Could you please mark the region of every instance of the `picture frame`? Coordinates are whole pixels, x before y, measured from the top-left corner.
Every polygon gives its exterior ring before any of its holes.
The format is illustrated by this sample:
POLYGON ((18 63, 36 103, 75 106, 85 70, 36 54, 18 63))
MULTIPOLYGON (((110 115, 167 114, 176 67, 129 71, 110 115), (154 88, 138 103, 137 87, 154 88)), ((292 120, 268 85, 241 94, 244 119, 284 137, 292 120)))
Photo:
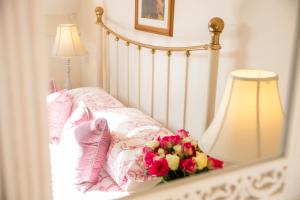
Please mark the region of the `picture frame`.
POLYGON ((174 11, 174 8, 175 0, 135 0, 135 29, 148 32, 164 35, 169 36, 173 36, 174 11))

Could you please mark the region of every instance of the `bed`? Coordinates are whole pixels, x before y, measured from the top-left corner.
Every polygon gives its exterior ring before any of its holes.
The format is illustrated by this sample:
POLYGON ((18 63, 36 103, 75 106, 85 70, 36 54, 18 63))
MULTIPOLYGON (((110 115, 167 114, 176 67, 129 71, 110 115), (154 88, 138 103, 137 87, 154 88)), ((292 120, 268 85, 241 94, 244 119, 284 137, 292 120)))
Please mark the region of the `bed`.
MULTIPOLYGON (((95 11, 97 19, 97 23, 100 27, 101 41, 101 64, 99 68, 99 87, 93 87, 79 88, 67 91, 58 92, 62 97, 59 102, 65 102, 64 106, 59 107, 59 112, 67 108, 71 111, 64 117, 63 124, 55 121, 55 125, 60 124, 61 131, 59 136, 55 137, 54 143, 50 144, 53 191, 54 199, 114 199, 126 196, 131 193, 140 192, 156 186, 161 180, 146 175, 143 166, 143 160, 141 156, 145 142, 152 140, 159 136, 172 135, 177 127, 194 129, 188 125, 188 113, 194 109, 188 107, 193 86, 189 78, 192 60, 191 53, 203 52, 207 59, 207 87, 205 91, 206 104, 205 109, 202 113, 202 129, 207 128, 213 117, 215 106, 219 52, 220 48, 219 39, 224 26, 222 19, 214 17, 209 23, 209 30, 211 34, 211 40, 210 44, 176 47, 169 47, 146 44, 130 39, 110 29, 103 21, 103 8, 97 7, 95 11), (73 133, 88 120, 101 118, 106 120, 110 133, 110 138, 104 163, 92 184, 82 181, 80 185, 83 190, 73 186, 70 176, 74 176, 70 172, 74 164, 69 158, 75 155, 79 149, 73 148, 74 141, 73 133), (172 124, 173 113, 170 106, 172 99, 177 97, 171 93, 172 88, 171 81, 172 60, 175 59, 176 53, 183 57, 183 80, 181 95, 182 99, 180 111, 176 111, 176 115, 180 116, 180 123, 172 124), (165 96, 162 101, 166 104, 164 108, 159 107, 157 100, 157 80, 155 71, 159 54, 163 54, 166 60, 165 87, 163 92, 165 96), (142 85, 145 81, 142 74, 143 69, 149 72, 148 76, 146 93, 142 85), (130 74, 130 64, 134 58, 136 65, 135 75, 130 74), (148 66, 143 66, 143 59, 148 59, 148 66), (142 55, 142 51, 149 52, 148 58, 142 55), (125 69, 124 77, 120 78, 120 71, 125 69), (119 55, 124 53, 126 55, 121 62, 119 55), (161 115, 157 116, 157 112, 162 110, 161 115), (70 100, 65 104, 67 96, 70 100), (133 50, 136 56, 132 58, 133 50), (113 52, 116 57, 111 57, 113 52), (129 81, 135 79, 134 83, 129 81)), ((48 107, 50 114, 53 109, 48 107)))

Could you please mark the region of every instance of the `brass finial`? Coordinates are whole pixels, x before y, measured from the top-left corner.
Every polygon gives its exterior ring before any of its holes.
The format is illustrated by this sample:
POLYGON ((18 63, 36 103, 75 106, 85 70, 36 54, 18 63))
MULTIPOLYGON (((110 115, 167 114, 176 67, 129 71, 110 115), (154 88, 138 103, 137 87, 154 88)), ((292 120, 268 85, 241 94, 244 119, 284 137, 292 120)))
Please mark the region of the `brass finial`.
POLYGON ((155 54, 155 49, 153 49, 151 50, 152 54, 155 54))
POLYGON ((169 49, 167 52, 168 57, 170 57, 172 53, 171 52, 169 49))
POLYGON ((209 21, 208 28, 211 34, 211 49, 216 50, 221 49, 221 46, 219 42, 220 38, 220 35, 224 28, 224 21, 220 18, 218 17, 214 17, 209 21))
POLYGON ((130 45, 130 42, 126 41, 125 45, 128 46, 130 45))
POLYGON ((100 7, 96 7, 95 10, 96 18, 97 16, 96 24, 100 24, 101 23, 101 19, 104 12, 104 9, 103 8, 99 6, 100 7))
POLYGON ((186 57, 188 57, 189 59, 190 55, 191 55, 189 50, 187 50, 186 53, 186 57))

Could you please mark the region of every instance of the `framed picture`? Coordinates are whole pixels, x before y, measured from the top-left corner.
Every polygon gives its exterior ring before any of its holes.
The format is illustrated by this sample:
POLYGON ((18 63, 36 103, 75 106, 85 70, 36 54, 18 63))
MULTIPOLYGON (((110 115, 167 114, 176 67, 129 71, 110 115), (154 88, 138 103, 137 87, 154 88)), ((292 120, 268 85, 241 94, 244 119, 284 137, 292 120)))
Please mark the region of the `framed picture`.
POLYGON ((174 8, 174 1, 176 0, 136 0, 135 3, 135 29, 140 30, 169 36, 173 36, 173 30, 174 8))

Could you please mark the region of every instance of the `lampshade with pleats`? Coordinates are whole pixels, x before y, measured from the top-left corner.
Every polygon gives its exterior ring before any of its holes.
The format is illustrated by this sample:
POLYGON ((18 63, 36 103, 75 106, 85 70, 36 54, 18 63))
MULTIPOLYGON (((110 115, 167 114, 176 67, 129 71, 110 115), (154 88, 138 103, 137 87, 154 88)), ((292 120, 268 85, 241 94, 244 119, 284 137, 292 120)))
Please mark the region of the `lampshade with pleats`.
POLYGON ((210 155, 223 160, 229 163, 237 163, 251 161, 262 158, 266 158, 279 155, 281 151, 282 131, 284 114, 283 113, 278 86, 278 75, 270 71, 260 70, 242 69, 231 72, 229 77, 219 109, 214 119, 207 130, 201 137, 199 144, 204 151, 210 155))
POLYGON ((81 42, 79 35, 78 30, 75 24, 59 24, 57 27, 57 31, 55 41, 52 52, 53 56, 71 58, 69 57, 80 56, 85 55, 87 52, 85 48, 81 42))

